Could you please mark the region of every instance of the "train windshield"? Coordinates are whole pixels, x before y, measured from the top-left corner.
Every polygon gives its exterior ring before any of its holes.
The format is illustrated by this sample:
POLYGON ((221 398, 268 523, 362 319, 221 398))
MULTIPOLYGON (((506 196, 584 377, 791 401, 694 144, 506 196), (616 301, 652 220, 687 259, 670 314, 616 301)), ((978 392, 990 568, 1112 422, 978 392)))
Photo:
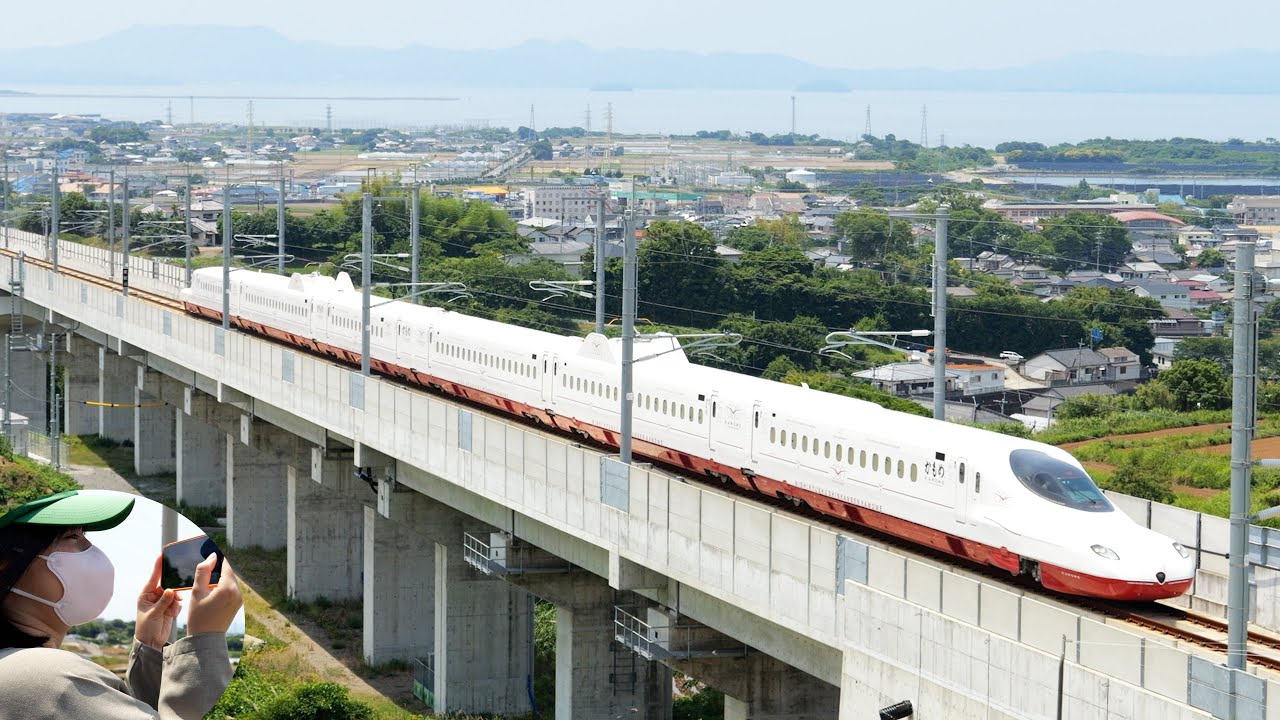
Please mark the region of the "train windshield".
POLYGON ((1085 472, 1079 468, 1035 450, 1020 449, 1010 452, 1010 465, 1017 478, 1030 490, 1049 501, 1075 509, 1093 512, 1111 512, 1114 507, 1085 472))

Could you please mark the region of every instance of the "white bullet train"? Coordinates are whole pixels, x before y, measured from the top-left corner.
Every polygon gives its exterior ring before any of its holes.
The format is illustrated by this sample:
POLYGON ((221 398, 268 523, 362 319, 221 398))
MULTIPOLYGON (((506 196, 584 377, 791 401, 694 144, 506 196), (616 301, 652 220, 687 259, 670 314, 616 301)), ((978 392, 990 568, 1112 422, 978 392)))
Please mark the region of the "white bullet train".
MULTIPOLYGON (((1135 524, 1107 500, 1078 462, 1062 449, 1027 440, 888 410, 873 403, 689 363, 673 337, 637 342, 634 379, 633 450, 639 455, 897 536, 954 555, 1034 577, 1046 589, 1117 600, 1144 601, 1181 595, 1192 583, 1195 563, 1186 549, 1164 536, 1135 524)), ((619 438, 620 344, 603 336, 568 337, 405 302, 384 302, 371 310, 371 366, 375 371, 617 447, 619 438)), ((240 269, 231 274, 230 309, 234 326, 349 363, 360 362, 361 297, 348 276, 278 275, 240 269)), ((181 292, 188 312, 221 321, 222 271, 213 267, 195 271, 191 287, 181 292)))

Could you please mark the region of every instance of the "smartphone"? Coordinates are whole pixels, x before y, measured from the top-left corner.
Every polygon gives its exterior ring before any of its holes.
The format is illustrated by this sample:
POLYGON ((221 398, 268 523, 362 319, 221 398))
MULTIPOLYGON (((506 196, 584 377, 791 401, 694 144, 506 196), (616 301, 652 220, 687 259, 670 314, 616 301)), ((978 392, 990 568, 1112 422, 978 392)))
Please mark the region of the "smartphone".
POLYGON ((210 586, 215 585, 219 582, 223 559, 223 554, 208 536, 199 536, 165 545, 162 549, 162 562, 161 587, 165 589, 189 589, 193 587, 196 567, 210 555, 217 555, 217 560, 210 577, 210 586))

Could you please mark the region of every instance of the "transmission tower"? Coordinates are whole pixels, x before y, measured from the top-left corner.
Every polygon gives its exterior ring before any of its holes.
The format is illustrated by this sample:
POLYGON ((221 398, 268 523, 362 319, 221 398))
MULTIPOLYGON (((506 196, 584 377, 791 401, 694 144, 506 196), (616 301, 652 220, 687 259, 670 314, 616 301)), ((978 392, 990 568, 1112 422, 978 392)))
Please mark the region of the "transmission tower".
POLYGON ((167 104, 167 123, 171 128, 173 125, 173 112, 172 101, 170 100, 167 104))
POLYGON ((529 125, 529 129, 536 138, 535 112, 534 114, 535 105, 531 104, 530 106, 529 125))
POLYGON ((927 105, 922 105, 921 120, 921 128, 920 145, 923 147, 928 147, 927 105))
POLYGON ((865 122, 863 136, 867 137, 871 136, 872 129, 871 122, 871 106, 869 103, 866 107, 865 116, 865 122))
POLYGON ((613 145, 613 122, 614 116, 612 104, 610 101, 606 106, 606 114, 607 142, 611 152, 613 145))
POLYGON ((585 136, 588 146, 589 142, 591 134, 591 109, 588 103, 585 113, 585 130, 586 134, 585 136))
POLYGON ((333 109, 331 104, 326 104, 326 127, 327 133, 332 134, 333 130, 333 109))
POLYGON ((790 96, 791 104, 791 128, 790 133, 792 137, 796 134, 796 96, 790 96))

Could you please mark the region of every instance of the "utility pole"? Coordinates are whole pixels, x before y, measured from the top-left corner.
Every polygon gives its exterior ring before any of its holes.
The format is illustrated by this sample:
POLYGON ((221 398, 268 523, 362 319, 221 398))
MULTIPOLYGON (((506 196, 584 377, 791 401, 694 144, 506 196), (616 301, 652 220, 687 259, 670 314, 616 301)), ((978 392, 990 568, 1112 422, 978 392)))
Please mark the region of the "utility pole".
POLYGON ((191 203, 192 181, 189 166, 185 183, 184 204, 185 208, 184 225, 184 231, 186 238, 184 245, 185 249, 185 280, 188 287, 191 285, 193 268, 192 267, 192 244, 193 244, 191 215, 192 215, 191 203))
POLYGON ((50 401, 50 411, 48 416, 50 445, 50 460, 54 468, 60 467, 60 454, 58 446, 60 437, 58 409, 59 401, 57 394, 57 351, 58 333, 50 332, 47 339, 49 356, 48 381, 48 397, 50 401))
POLYGON ((421 186, 415 181, 413 188, 410 206, 411 281, 411 292, 415 292, 414 299, 415 304, 421 304, 422 294, 416 294, 420 280, 420 198, 421 186))
POLYGON ((58 261, 57 252, 59 236, 60 218, 60 190, 58 174, 55 161, 55 168, 52 175, 50 218, 49 229, 50 227, 48 258, 52 264, 54 273, 58 272, 58 261))
POLYGON ((366 191, 362 198, 362 253, 361 282, 362 298, 361 321, 362 326, 361 341, 361 374, 366 377, 370 375, 370 334, 371 330, 370 307, 372 251, 372 194, 366 191))
POLYGON ((6 249, 9 247, 9 204, 8 204, 10 192, 9 179, 9 170, 6 150, 0 154, 0 156, 3 160, 3 196, 0 200, 3 204, 2 210, 0 210, 3 214, 3 234, 4 232, 3 244, 6 249))
POLYGON ((285 250, 286 246, 285 235, 286 216, 285 205, 286 181, 283 165, 281 162, 280 169, 279 189, 277 207, 277 239, 278 255, 277 270, 280 275, 285 275, 285 250))
POLYGON ((620 461, 629 465, 632 460, 632 419, 633 409, 634 329, 636 309, 636 255, 634 217, 634 203, 630 209, 631 216, 624 220, 624 251, 622 317, 622 360, 620 388, 621 392, 620 435, 620 461))
POLYGON ((594 254, 595 266, 595 333, 604 334, 605 296, 605 257, 606 239, 605 216, 605 196, 601 195, 599 200, 596 227, 595 250, 594 254))
POLYGON ((108 254, 109 276, 115 278, 115 234, 116 230, 115 215, 115 190, 116 186, 114 169, 109 170, 109 192, 108 223, 107 238, 109 251, 108 254))
POLYGON ((1251 239, 1238 242, 1236 256, 1234 314, 1232 330, 1233 338, 1230 510, 1227 667, 1239 670, 1245 670, 1247 659, 1247 633, 1249 594, 1249 572, 1248 539, 1251 510, 1251 485, 1252 469, 1251 448, 1256 356, 1254 322, 1255 244, 1251 239))
POLYGON ((228 169, 228 182, 224 188, 223 201, 223 211, 222 246, 223 254, 223 278, 222 291, 223 295, 222 310, 222 325, 224 332, 230 329, 230 290, 231 250, 233 242, 233 228, 229 174, 228 169))
POLYGON ((127 174, 122 183, 123 198, 122 215, 122 269, 121 274, 122 294, 128 297, 130 265, 129 246, 131 220, 128 181, 127 174))
POLYGON ((949 210, 944 204, 938 208, 935 214, 934 297, 934 419, 946 421, 946 362, 947 324, 946 320, 947 304, 946 290, 947 286, 948 232, 949 210))

